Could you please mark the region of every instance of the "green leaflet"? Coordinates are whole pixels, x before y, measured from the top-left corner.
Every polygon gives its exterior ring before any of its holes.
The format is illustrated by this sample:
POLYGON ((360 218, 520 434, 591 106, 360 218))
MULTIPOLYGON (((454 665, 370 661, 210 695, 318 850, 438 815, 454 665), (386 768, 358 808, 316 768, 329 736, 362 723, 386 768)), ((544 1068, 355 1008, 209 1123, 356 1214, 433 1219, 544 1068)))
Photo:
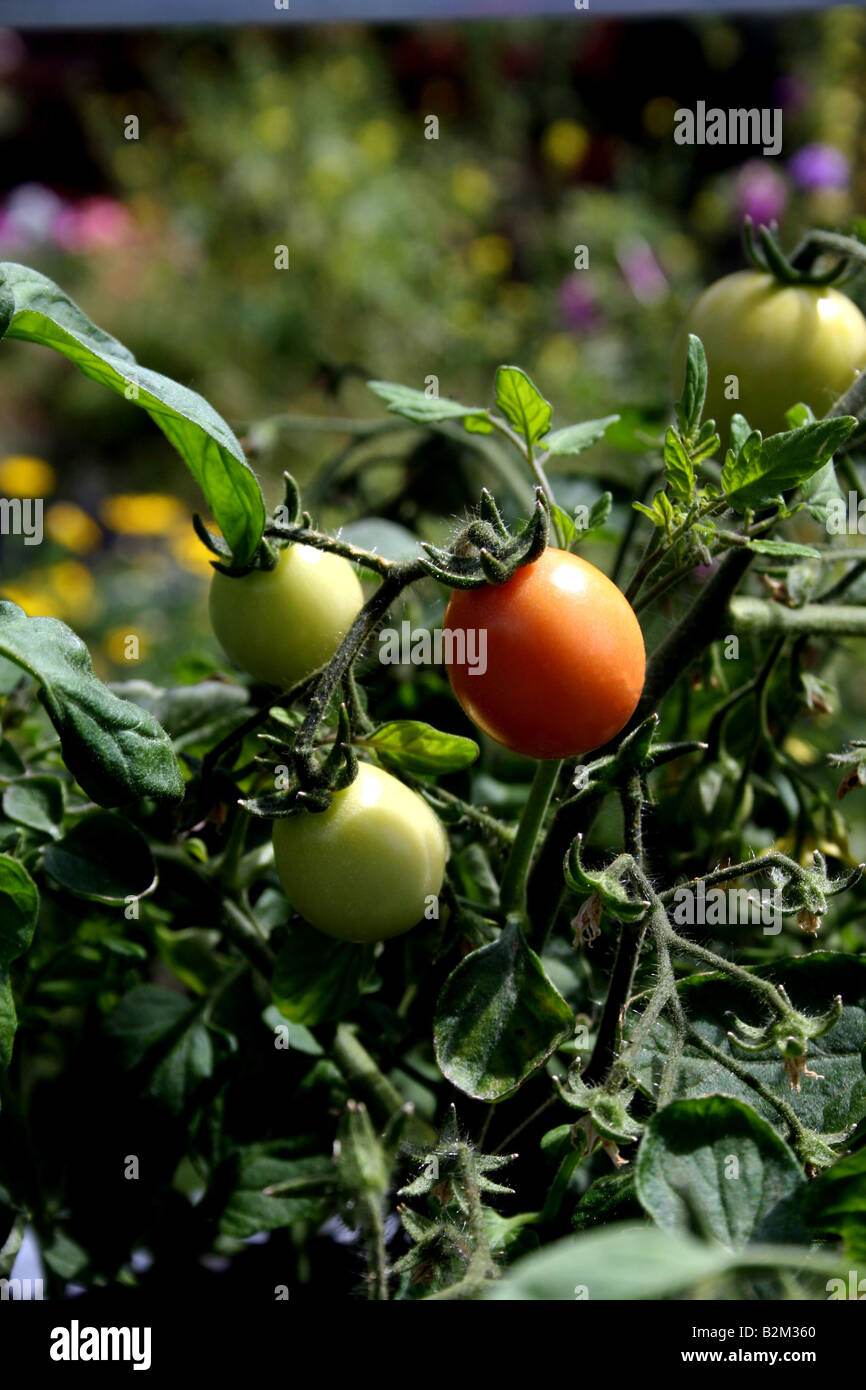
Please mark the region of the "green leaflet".
POLYGON ((0 335, 49 346, 71 360, 86 376, 143 407, 173 445, 196 478, 232 552, 235 564, 247 564, 256 552, 264 528, 265 508, 260 486, 229 426, 204 398, 188 388, 138 364, 129 349, 92 323, 80 308, 55 283, 35 270, 10 262, 0 263, 0 335))
POLYGON ((688 1231, 697 1221, 705 1233, 731 1251, 741 1248, 754 1238, 808 1243, 807 1233, 797 1216, 793 1200, 806 1185, 802 1169, 791 1149, 753 1107, 729 1096, 717 1095, 673 1102, 653 1115, 641 1143, 636 1166, 637 1195, 648 1214, 665 1230, 688 1231))
POLYGON ((148 796, 163 802, 182 799, 184 782, 167 735, 154 718, 136 704, 119 698, 95 676, 87 647, 71 629, 57 619, 42 617, 30 618, 13 603, 0 601, 0 654, 25 670, 40 684, 40 699, 60 737, 64 762, 86 793, 99 804, 109 808, 148 796))
POLYGON ((519 1087, 572 1031, 574 1020, 569 1006, 545 975, 540 959, 527 945, 520 927, 511 921, 496 941, 471 953, 451 972, 439 996, 434 1023, 434 1038, 437 1061, 444 1075, 463 1092, 480 1100, 500 1101, 519 1087))

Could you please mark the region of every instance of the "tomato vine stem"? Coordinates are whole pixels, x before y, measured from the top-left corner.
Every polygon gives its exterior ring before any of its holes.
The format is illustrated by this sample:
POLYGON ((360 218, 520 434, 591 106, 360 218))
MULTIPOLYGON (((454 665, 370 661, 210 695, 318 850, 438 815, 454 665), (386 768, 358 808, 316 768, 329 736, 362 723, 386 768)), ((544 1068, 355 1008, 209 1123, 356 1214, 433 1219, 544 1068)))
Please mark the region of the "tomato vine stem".
POLYGON ((527 895, 528 880, 533 857, 544 819, 562 764, 558 759, 547 759, 538 761, 528 797, 522 813, 500 888, 500 905, 504 914, 518 914, 524 926, 528 926, 527 895))

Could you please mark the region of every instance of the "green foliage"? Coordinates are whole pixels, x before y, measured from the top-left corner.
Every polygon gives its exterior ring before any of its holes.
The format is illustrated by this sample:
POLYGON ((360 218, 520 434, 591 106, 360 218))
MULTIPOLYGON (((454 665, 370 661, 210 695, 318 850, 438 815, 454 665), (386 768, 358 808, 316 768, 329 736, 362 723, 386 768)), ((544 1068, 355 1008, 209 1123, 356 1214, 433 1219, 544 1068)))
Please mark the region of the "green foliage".
POLYGON ((796 1214, 795 1197, 805 1185, 802 1169, 793 1152, 750 1106, 724 1095, 712 1095, 697 1099, 676 1101, 660 1109, 648 1124, 636 1166, 637 1193, 644 1209, 662 1229, 676 1231, 697 1228, 700 1234, 733 1251, 753 1240, 803 1242, 806 1233, 796 1214))
POLYGON ((464 1093, 479 1100, 500 1101, 515 1091, 573 1030, 573 1016, 569 1007, 545 975, 541 961, 527 945, 519 924, 509 921, 496 941, 478 949, 456 967, 443 987, 435 1010, 434 1033, 437 1060, 444 1075, 464 1093))
MULTIPOLYGON (((345 556, 369 579, 369 598, 330 663, 288 692, 189 661, 175 682, 99 682, 83 644, 65 624, 0 607, 0 787, 0 1180, 13 1212, 29 1214, 55 1277, 124 1283, 136 1247, 173 1259, 176 1233, 193 1255, 249 1260, 251 1238, 271 1231, 294 1280, 315 1282, 342 1237, 354 1248, 337 1278, 344 1295, 407 1300, 674 1298, 810 1294, 861 1248, 862 1127, 866 1112, 866 973, 858 915, 864 891, 817 749, 829 753, 837 676, 831 635, 818 620, 791 635, 791 615, 842 608, 847 632, 862 619, 851 571, 815 535, 839 491, 833 456, 852 436, 853 416, 820 420, 795 407, 788 431, 765 441, 736 416, 724 461, 713 422, 702 419, 707 367, 700 341, 691 339, 675 424, 633 407, 551 431, 552 405, 520 367, 499 367, 490 409, 387 382, 369 383, 419 451, 442 439, 489 462, 506 493, 482 487, 455 533, 425 533, 410 494, 398 517, 366 516, 332 534, 304 511, 300 486, 287 474, 282 515, 260 516, 258 485, 208 409, 149 378, 149 399, 185 415, 169 427, 242 564, 258 546, 303 545, 345 556), (644 696, 623 732, 579 761, 528 766, 470 733, 439 672, 368 662, 378 629, 400 605, 429 632, 441 619, 442 588, 507 583, 552 540, 568 547, 617 545, 616 572, 644 621, 649 658, 644 696), (420 792, 448 829, 450 852, 443 889, 404 936, 361 946, 324 936, 300 918, 280 887, 272 858, 270 817, 320 814, 355 776, 360 758, 385 766, 420 792), (118 1203, 117 1230, 101 1229, 102 1190, 84 1148, 105 1146, 104 1124, 152 1142, 140 1205, 118 1203), (778 923, 680 921, 678 893, 767 879, 777 896, 778 923), (652 484, 627 490, 603 462, 588 485, 573 460, 600 442, 626 456, 653 449, 652 484), (757 604, 762 638, 727 651, 728 636, 757 604), (23 1108, 41 1166, 37 1191, 20 1156, 23 1108), (60 1130, 72 1149, 61 1165, 52 1158, 60 1130)), ((56 295, 52 315, 20 307, 40 282, 14 278, 18 334, 53 342, 115 390, 132 360, 56 295)), ((840 798, 863 786, 863 739, 831 757, 844 770, 840 798)), ((539 660, 539 719, 547 666, 539 660)))
POLYGON ((171 745, 159 723, 130 701, 120 699, 95 677, 86 647, 66 625, 49 618, 28 618, 18 606, 5 601, 0 604, 0 654, 23 669, 39 685, 39 696, 59 736, 65 764, 84 790, 102 806, 116 806, 141 796, 174 801, 183 796, 183 782, 171 745))

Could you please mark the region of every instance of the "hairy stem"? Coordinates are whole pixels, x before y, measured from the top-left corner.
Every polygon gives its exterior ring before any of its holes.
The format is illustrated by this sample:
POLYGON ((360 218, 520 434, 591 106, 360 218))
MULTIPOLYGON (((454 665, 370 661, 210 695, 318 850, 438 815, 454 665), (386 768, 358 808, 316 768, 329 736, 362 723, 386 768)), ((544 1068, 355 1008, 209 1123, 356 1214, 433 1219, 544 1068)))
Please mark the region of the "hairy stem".
MULTIPOLYGON (((527 907, 527 886, 532 860, 543 822, 562 764, 556 758, 538 761, 529 796, 523 810, 501 885, 500 903, 503 913, 517 913, 525 924, 528 920, 527 907)), ((540 931, 532 934, 537 940, 540 935, 540 931)))

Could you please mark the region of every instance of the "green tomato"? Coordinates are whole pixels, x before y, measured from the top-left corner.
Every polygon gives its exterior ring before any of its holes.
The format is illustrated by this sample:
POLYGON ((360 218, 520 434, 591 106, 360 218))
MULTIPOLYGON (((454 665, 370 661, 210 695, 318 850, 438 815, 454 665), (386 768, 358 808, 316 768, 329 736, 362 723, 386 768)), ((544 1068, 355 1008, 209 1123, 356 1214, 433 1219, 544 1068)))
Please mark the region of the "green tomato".
POLYGON ((209 599, 210 620, 215 635, 231 661, 257 679, 282 688, 290 687, 330 660, 364 602, 362 587, 353 568, 346 559, 299 543, 281 550, 276 567, 270 570, 255 570, 237 579, 214 570, 209 599))
POLYGON ((722 278, 707 289, 691 307, 675 343, 672 385, 678 397, 682 387, 688 334, 696 334, 703 341, 708 363, 708 387, 705 416, 715 419, 724 446, 732 414, 740 413, 765 436, 786 430, 785 410, 804 401, 820 418, 866 365, 866 319, 852 301, 834 288, 784 285, 769 274, 747 269, 722 278), (739 398, 729 398, 733 390, 735 377, 739 398))
POLYGON ((426 802, 392 775, 371 764, 360 763, 357 777, 348 787, 335 793, 328 809, 320 813, 303 811, 274 821, 273 843, 277 872, 291 904, 306 921, 328 935, 349 941, 368 942, 403 934, 423 918, 442 887, 448 850, 444 829, 426 802))

